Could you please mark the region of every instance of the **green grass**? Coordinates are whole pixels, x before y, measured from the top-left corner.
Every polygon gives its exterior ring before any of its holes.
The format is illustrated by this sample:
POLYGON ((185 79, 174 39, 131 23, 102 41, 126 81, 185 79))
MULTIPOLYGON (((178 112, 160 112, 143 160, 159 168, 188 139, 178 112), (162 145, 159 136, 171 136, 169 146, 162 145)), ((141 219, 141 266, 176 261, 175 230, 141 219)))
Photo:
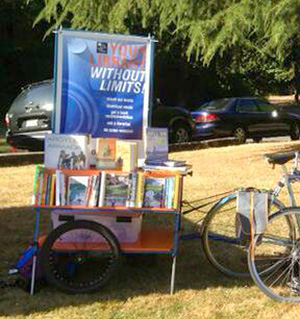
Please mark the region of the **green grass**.
MULTIPOLYGON (((232 279, 224 276, 214 269, 206 260, 199 240, 183 242, 177 264, 175 294, 171 296, 169 292, 171 261, 170 257, 150 256, 124 258, 121 268, 114 278, 100 292, 83 295, 70 295, 60 292, 53 287, 43 286, 34 296, 30 296, 19 288, 8 288, 0 291, 0 318, 10 318, 14 319, 25 318, 79 318, 132 319, 136 318, 151 319, 195 318, 208 319, 232 318, 239 319, 273 318, 298 318, 299 306, 275 302, 267 297, 249 280, 232 279)), ((281 174, 280 168, 271 169, 262 158, 262 154, 299 147, 299 142, 288 143, 261 143, 177 153, 172 153, 171 157, 175 159, 187 160, 194 168, 193 176, 184 178, 184 200, 193 201, 241 186, 254 186, 262 188, 269 188, 278 180, 281 174)), ((9 265, 13 264, 24 249, 33 238, 34 213, 30 205, 34 165, 9 168, 0 168, 0 237, 0 275, 4 276, 9 265)), ((196 221, 203 217, 203 213, 193 213, 183 219, 183 229, 191 231, 197 228, 196 221)), ((44 212, 42 218, 43 230, 48 228, 47 216, 44 212)), ((281 200, 287 201, 284 193, 281 200)))
POLYGON ((7 153, 11 152, 11 146, 10 146, 6 143, 6 139, 4 137, 0 137, 0 153, 7 153))

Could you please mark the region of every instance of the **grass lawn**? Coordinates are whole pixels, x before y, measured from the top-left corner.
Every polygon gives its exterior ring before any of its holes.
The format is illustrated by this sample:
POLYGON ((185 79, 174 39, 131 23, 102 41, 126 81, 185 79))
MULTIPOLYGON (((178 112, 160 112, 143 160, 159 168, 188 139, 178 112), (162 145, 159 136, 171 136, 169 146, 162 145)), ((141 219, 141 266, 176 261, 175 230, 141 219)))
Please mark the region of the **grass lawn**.
POLYGON ((7 144, 5 139, 4 137, 0 137, 0 153, 7 153, 11 152, 11 147, 7 144))
MULTIPOLYGON (((171 265, 171 258, 155 256, 124 259, 123 264, 116 276, 98 293, 83 295, 66 295, 49 286, 44 287, 32 297, 18 288, 8 288, 0 290, 0 318, 98 318, 116 319, 129 318, 164 318, 168 319, 179 318, 236 318, 273 318, 298 318, 299 306, 275 302, 267 297, 249 280, 232 279, 224 276, 217 271, 205 260, 199 240, 183 242, 177 264, 176 283, 176 291, 174 295, 169 295, 169 288, 171 265)), ((171 158, 185 160, 194 166, 193 177, 186 177, 184 183, 184 200, 193 201, 242 186, 253 186, 261 188, 271 188, 281 175, 280 166, 272 170, 262 158, 262 154, 283 150, 296 149, 300 147, 300 142, 288 142, 284 143, 271 143, 251 144, 185 152, 172 153, 171 158)), ((0 277, 5 276, 8 266, 16 262, 18 257, 33 237, 34 211, 29 207, 32 185, 34 165, 9 168, 0 168, 0 201, 1 205, 0 216, 0 277)), ((193 213, 183 220, 183 230, 191 230, 197 227, 196 221, 204 217, 199 213, 193 213)), ((47 216, 43 215, 44 227, 47 227, 47 216)), ((282 194, 282 200, 286 202, 286 195, 282 194)), ((296 189, 298 195, 300 190, 296 189)))

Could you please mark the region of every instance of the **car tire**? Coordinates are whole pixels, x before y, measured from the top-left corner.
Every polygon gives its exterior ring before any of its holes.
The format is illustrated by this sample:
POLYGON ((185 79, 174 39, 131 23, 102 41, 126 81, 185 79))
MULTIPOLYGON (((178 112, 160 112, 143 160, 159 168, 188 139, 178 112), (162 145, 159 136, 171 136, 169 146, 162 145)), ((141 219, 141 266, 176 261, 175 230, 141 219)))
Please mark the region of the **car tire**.
POLYGON ((171 143, 186 143, 190 141, 190 135, 191 135, 189 127, 184 123, 176 123, 178 124, 174 124, 170 131, 170 136, 169 138, 171 143))
POLYGON ((253 141, 256 143, 260 143, 262 140, 262 138, 260 137, 257 137, 253 138, 253 141))
POLYGON ((241 144, 245 143, 246 139, 247 139, 247 135, 246 131, 242 126, 238 126, 238 128, 237 126, 233 132, 233 135, 235 139, 235 142, 239 144, 241 144))
POLYGON ((290 134, 291 140, 299 140, 300 136, 300 130, 299 123, 295 122, 291 125, 291 129, 290 134))

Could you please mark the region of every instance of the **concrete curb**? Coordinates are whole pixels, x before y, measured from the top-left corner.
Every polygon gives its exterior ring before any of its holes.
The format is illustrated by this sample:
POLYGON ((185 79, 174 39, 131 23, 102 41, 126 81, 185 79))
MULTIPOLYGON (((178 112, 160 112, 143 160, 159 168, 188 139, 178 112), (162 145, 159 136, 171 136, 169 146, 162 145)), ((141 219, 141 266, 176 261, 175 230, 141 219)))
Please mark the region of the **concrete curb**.
POLYGON ((44 159, 44 152, 21 152, 19 153, 10 153, 0 154, 0 167, 4 167, 15 166, 23 165, 36 164, 43 163, 44 159))
POLYGON ((234 139, 235 138, 227 138, 225 139, 217 139, 201 141, 197 141, 181 144, 173 144, 169 145, 169 151, 171 152, 175 152, 193 150, 203 149, 207 148, 218 147, 228 146, 237 145, 237 144, 234 139))
MULTIPOLYGON (((44 159, 44 152, 20 152, 16 153, 10 153, 0 154, 0 167, 18 166, 22 165, 39 164, 43 163, 44 159)), ((173 144, 169 145, 169 152, 175 152, 193 150, 209 148, 214 147, 220 147, 225 146, 234 145, 235 143, 233 139, 218 139, 214 140, 200 141, 181 144, 173 144)))

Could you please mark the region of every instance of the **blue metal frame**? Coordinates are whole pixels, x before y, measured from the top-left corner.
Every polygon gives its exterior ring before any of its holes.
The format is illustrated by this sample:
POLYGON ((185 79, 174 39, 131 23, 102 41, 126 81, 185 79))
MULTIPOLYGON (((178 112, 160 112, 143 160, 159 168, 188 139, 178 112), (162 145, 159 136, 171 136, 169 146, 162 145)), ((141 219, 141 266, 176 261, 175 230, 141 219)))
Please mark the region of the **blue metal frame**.
MULTIPOLYGON (((179 197, 178 201, 179 205, 179 209, 172 211, 154 211, 141 208, 138 208, 130 210, 122 210, 118 211, 119 214, 128 214, 138 215, 142 213, 159 214, 174 214, 173 239, 173 248, 169 251, 162 252, 157 251, 133 252, 127 254, 167 254, 172 256, 172 269, 171 274, 170 293, 173 294, 174 292, 175 281, 176 263, 177 257, 179 254, 179 240, 183 237, 179 235, 181 226, 182 202, 183 180, 183 176, 181 176, 179 183, 179 197)), ((116 210, 112 208, 110 209, 101 210, 101 207, 94 209, 89 208, 85 207, 79 209, 77 208, 74 209, 69 207, 40 207, 35 207, 35 225, 33 237, 34 256, 33 261, 31 284, 30 294, 34 295, 35 276, 37 261, 38 244, 38 240, 40 225, 40 216, 41 210, 53 210, 70 211, 76 214, 81 213, 81 215, 83 211, 92 211, 100 213, 101 212, 104 214, 114 212, 116 216, 116 210)))

